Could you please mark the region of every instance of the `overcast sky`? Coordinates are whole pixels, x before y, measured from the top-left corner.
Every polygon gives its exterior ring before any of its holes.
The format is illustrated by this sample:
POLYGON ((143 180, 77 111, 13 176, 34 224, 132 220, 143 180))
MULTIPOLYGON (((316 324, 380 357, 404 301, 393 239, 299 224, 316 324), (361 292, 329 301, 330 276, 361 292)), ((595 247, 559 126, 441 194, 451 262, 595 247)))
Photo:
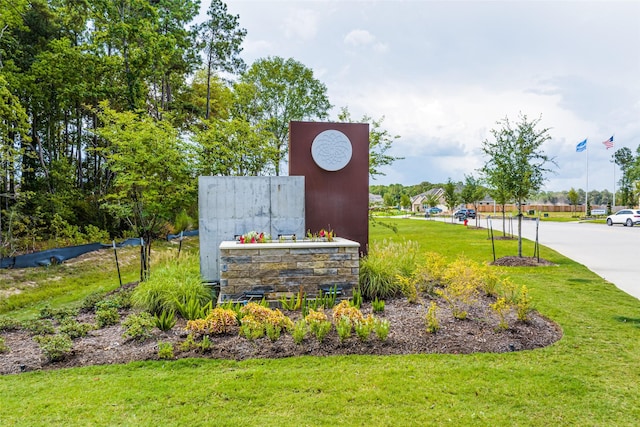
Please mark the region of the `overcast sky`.
MULTIPOLYGON (((516 122, 521 112, 531 118, 541 117, 541 126, 550 128, 552 139, 542 146, 546 154, 556 158, 558 166, 545 185, 546 190, 586 189, 593 190, 613 189, 614 179, 621 178, 610 159, 615 149, 629 147, 634 154, 640 143, 640 1, 344 1, 309 1, 227 0, 229 13, 240 15, 240 26, 247 30, 242 56, 249 66, 255 59, 272 56, 295 59, 314 71, 314 76, 327 86, 335 120, 340 107, 347 106, 355 119, 367 114, 375 118, 386 117, 382 127, 401 137, 394 144, 393 155, 406 157, 383 170, 386 174, 370 184, 413 184, 428 182, 463 181, 465 173, 474 175, 485 162, 479 147, 504 116, 516 122), (588 152, 576 153, 576 144, 588 137, 588 152), (614 135, 614 149, 606 150, 602 142, 614 135)), ((210 3, 203 0, 203 11, 210 3)))

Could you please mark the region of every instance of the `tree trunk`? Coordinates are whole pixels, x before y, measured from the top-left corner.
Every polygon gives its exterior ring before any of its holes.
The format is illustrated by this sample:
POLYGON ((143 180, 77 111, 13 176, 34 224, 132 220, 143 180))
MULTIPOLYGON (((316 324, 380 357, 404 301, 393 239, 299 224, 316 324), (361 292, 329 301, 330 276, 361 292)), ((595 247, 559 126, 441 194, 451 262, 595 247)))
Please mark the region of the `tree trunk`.
POLYGON ((210 116, 210 106, 211 90, 210 85, 212 69, 212 57, 213 49, 209 47, 209 52, 207 64, 207 83, 206 102, 206 106, 205 119, 208 120, 210 116))
POLYGON ((518 257, 522 257, 522 208, 520 202, 518 205, 518 257))

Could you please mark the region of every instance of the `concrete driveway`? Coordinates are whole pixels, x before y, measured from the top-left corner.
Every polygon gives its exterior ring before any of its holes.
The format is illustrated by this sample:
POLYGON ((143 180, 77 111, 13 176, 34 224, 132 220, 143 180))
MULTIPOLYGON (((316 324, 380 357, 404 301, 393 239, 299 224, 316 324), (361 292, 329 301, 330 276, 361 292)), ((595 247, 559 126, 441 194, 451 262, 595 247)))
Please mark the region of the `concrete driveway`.
MULTIPOLYGON (((538 235, 540 244, 551 248, 577 262, 582 264, 623 291, 635 297, 640 299, 640 260, 637 255, 639 250, 640 238, 640 226, 628 227, 619 225, 609 226, 602 224, 571 222, 567 223, 555 222, 540 222, 538 235)), ((535 221, 523 221, 522 234, 524 238, 535 240, 535 221)))

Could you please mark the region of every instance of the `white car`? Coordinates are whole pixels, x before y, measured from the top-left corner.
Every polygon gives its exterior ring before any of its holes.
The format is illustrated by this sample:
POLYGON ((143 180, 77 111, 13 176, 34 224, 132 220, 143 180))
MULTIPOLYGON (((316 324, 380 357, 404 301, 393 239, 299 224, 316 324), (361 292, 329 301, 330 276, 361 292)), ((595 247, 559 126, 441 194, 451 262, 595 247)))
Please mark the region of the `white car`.
POLYGON ((640 224, 640 210, 634 209, 624 209, 619 211, 614 214, 608 216, 606 220, 608 226, 612 226, 614 224, 622 224, 631 227, 635 224, 640 224))

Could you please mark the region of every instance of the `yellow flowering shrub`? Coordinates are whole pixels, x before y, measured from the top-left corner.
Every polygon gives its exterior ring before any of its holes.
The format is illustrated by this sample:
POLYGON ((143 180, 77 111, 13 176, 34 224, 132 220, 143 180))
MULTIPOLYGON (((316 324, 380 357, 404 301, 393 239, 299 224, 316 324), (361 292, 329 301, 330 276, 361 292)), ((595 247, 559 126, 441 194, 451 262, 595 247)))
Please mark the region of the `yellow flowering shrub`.
POLYGON ((231 326, 235 326, 238 324, 236 314, 233 310, 218 307, 212 309, 205 319, 199 319, 187 321, 186 330, 195 334, 201 335, 204 334, 223 334, 227 332, 231 326))
POLYGON ((346 317, 353 323, 363 320, 363 316, 361 312, 358 308, 351 306, 347 300, 343 300, 337 305, 333 308, 333 312, 332 316, 335 324, 339 322, 342 317, 346 317))

